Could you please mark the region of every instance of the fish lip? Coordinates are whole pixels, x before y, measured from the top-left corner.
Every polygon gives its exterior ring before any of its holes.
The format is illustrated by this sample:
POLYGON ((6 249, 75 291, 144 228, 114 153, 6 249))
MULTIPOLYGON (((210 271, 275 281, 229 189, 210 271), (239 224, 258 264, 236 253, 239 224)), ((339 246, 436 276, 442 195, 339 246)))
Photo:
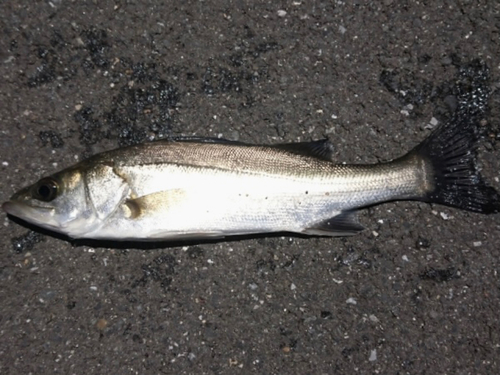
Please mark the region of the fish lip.
POLYGON ((9 215, 11 215, 28 222, 44 227, 57 228, 58 226, 51 222, 50 217, 45 217, 43 216, 53 210, 53 208, 38 206, 31 206, 23 204, 23 203, 10 200, 2 204, 2 209, 9 215))
POLYGON ((15 216, 19 216, 23 211, 23 207, 30 209, 44 210, 49 211, 53 209, 51 207, 35 206, 28 206, 18 202, 10 200, 11 201, 4 202, 2 205, 2 210, 4 210, 7 214, 15 216))
POLYGON ((2 210, 8 214, 11 215, 18 217, 20 213, 19 205, 11 201, 7 201, 2 204, 2 210))

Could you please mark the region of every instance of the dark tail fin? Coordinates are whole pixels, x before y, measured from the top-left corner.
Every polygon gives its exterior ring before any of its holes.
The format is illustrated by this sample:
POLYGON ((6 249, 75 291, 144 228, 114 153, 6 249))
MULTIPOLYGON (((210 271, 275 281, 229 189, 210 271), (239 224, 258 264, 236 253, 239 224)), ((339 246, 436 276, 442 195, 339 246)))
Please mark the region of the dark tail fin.
POLYGON ((422 143, 412 151, 432 163, 434 190, 430 192, 422 200, 482 213, 495 213, 500 212, 500 196, 496 190, 486 184, 480 175, 476 163, 476 152, 475 148, 478 137, 477 124, 463 123, 456 123, 452 124, 445 124, 439 128, 422 143))
POLYGON ((458 95, 459 106, 451 120, 437 128, 430 136, 409 153, 421 157, 432 164, 434 189, 430 192, 422 200, 454 207, 471 211, 489 214, 500 212, 500 195, 495 189, 487 185, 480 175, 476 163, 477 155, 476 148, 480 135, 479 126, 487 107, 488 93, 484 86, 480 85, 466 92, 459 90, 458 95))

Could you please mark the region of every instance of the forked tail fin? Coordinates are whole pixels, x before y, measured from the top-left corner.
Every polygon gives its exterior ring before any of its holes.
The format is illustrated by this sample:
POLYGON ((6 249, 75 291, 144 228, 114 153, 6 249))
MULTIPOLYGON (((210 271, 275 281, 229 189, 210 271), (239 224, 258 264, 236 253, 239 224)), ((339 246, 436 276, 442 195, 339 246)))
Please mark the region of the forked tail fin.
POLYGON ((477 124, 465 123, 447 124, 440 127, 423 142, 412 151, 432 164, 434 189, 425 196, 422 200, 454 207, 466 210, 488 214, 500 212, 500 194, 492 187, 487 185, 481 177, 476 164, 476 144, 478 137, 477 124))
POLYGON ((484 114, 488 98, 487 88, 482 85, 471 90, 459 92, 458 98, 459 102, 458 109, 449 121, 438 128, 418 146, 410 152, 410 155, 417 155, 430 163, 433 174, 432 180, 434 189, 425 196, 422 200, 454 207, 466 210, 488 214, 500 212, 500 194, 492 187, 487 185, 480 175, 477 165, 477 143, 480 137, 480 122, 484 114))

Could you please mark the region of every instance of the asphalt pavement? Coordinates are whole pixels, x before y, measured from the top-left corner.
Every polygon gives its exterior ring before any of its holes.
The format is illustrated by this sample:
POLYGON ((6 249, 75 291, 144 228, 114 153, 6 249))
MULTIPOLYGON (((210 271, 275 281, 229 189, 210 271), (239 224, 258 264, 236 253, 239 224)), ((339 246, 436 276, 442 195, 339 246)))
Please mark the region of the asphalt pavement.
MULTIPOLYGON (((487 93, 489 106, 482 111, 483 139, 479 148, 482 173, 491 185, 500 189, 500 3, 496 1, 191 1, 174 2, 86 1, 4 1, 0 5, 0 201, 5 201, 20 188, 98 152, 145 141, 181 135, 224 138, 253 143, 281 143, 330 138, 338 163, 373 163, 398 157, 422 141, 434 127, 448 120, 461 105, 456 92, 480 86, 487 93)), ((30 228, 0 212, 0 374, 500 374, 500 215, 482 215, 419 202, 395 202, 363 209, 360 219, 367 230, 350 238, 299 237, 286 234, 248 237, 201 243, 193 242, 149 245, 67 241, 30 228)))

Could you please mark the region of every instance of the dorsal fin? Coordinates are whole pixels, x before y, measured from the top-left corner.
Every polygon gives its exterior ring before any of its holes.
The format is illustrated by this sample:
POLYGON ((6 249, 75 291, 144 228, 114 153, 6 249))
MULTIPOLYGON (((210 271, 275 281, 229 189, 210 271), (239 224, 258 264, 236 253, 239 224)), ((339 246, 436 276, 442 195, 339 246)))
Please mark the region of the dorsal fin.
POLYGON ((251 145, 243 142, 225 139, 225 138, 208 137, 188 136, 175 136, 168 139, 175 142, 192 142, 203 143, 224 144, 228 144, 246 146, 251 146, 251 145))
POLYGON ((334 147, 328 139, 323 139, 321 140, 305 142, 291 143, 273 145, 269 147, 283 150, 292 153, 303 156, 314 157, 322 160, 329 161, 333 161, 333 157, 334 147))
MULTIPOLYGON (((334 147, 328 139, 322 139, 322 140, 302 142, 277 144, 273 145, 264 145, 262 146, 283 150, 298 155, 316 158, 327 161, 333 161, 333 157, 334 147)), ((179 142, 195 142, 232 145, 243 146, 259 146, 243 142, 230 140, 222 138, 189 136, 170 137, 170 141, 179 142)))

